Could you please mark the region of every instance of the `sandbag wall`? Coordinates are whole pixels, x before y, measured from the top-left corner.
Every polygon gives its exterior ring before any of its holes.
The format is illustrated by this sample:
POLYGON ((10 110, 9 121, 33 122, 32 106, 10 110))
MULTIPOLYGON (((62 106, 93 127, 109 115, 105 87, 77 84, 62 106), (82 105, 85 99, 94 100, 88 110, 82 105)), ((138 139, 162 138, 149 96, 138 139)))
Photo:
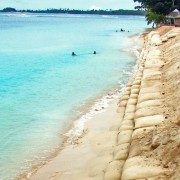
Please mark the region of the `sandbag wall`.
MULTIPOLYGON (((167 166, 163 164, 161 158, 155 158, 153 153, 151 153, 159 144, 159 136, 157 136, 158 127, 167 121, 167 117, 164 111, 163 105, 165 101, 164 84, 162 76, 163 76, 163 68, 166 63, 163 55, 171 50, 168 44, 165 51, 161 46, 170 39, 176 37, 179 32, 176 28, 164 35, 161 31, 164 29, 162 28, 158 31, 152 31, 145 37, 145 41, 144 47, 137 62, 138 64, 138 71, 133 81, 132 81, 127 85, 127 89, 120 102, 118 110, 121 118, 121 124, 119 128, 119 132, 117 138, 117 145, 114 150, 113 159, 106 168, 104 179, 109 180, 114 180, 118 179, 127 180, 144 179, 148 180, 163 179, 168 179, 168 175, 171 175, 172 169, 167 168, 167 166)), ((167 142, 167 137, 162 137, 160 143, 162 144, 167 142)), ((177 61, 177 54, 176 59, 177 61)))

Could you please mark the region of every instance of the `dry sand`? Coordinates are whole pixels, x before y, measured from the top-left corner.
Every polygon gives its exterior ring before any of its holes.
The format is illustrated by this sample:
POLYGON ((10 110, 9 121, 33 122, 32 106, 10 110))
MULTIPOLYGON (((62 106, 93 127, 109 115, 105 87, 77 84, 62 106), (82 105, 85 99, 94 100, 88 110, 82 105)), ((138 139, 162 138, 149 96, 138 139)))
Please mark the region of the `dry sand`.
POLYGON ((126 91, 119 101, 112 102, 105 112, 97 115, 92 119, 86 123, 86 127, 84 135, 78 140, 76 145, 69 145, 64 148, 57 157, 56 157, 30 177, 31 180, 121 180, 176 180, 180 179, 180 132, 179 128, 180 124, 180 28, 176 27, 163 26, 144 35, 144 43, 142 51, 137 61, 138 69, 136 75, 127 85, 126 91))

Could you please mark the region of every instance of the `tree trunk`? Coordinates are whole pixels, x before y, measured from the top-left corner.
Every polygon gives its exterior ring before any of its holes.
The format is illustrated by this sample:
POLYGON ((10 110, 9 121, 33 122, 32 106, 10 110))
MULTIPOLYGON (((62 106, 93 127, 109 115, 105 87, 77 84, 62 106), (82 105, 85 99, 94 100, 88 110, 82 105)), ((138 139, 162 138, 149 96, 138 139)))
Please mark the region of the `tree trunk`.
POLYGON ((172 0, 172 7, 176 6, 175 5, 175 0, 172 0))

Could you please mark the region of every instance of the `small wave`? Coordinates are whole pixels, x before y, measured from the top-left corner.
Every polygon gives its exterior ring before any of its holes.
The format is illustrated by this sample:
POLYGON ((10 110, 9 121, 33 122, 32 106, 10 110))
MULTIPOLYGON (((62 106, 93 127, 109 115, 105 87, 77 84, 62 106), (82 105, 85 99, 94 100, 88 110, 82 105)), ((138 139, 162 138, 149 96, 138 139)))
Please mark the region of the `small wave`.
MULTIPOLYGON (((79 138, 86 132, 85 127, 85 123, 91 119, 96 115, 105 111, 106 109, 113 100, 118 99, 122 96, 126 89, 126 82, 122 83, 123 82, 119 82, 119 89, 116 89, 110 92, 106 95, 96 101, 92 107, 91 107, 87 113, 83 115, 73 123, 73 127, 66 133, 63 135, 67 137, 67 142, 71 144, 76 144, 79 138)), ((135 66, 132 71, 127 73, 125 70, 122 72, 130 78, 132 78, 135 71, 136 71, 137 67, 135 66)))
POLYGON ((108 106, 113 100, 118 98, 122 92, 122 87, 121 90, 119 90, 117 89, 109 93, 100 99, 95 102, 95 103, 86 114, 82 115, 79 119, 75 121, 72 129, 70 129, 67 133, 63 134, 68 137, 68 142, 72 144, 76 144, 76 140, 84 133, 84 126, 87 121, 91 119, 97 114, 104 112, 105 110, 108 106))
POLYGON ((100 15, 101 17, 110 19, 115 18, 113 19, 117 19, 120 18, 116 15, 100 15))
POLYGON ((139 40, 140 36, 140 34, 138 34, 136 35, 127 37, 125 42, 126 42, 123 49, 122 50, 122 51, 132 53, 130 54, 136 55, 134 56, 138 58, 139 56, 139 52, 142 46, 139 40), (129 48, 130 47, 132 48, 129 48))
POLYGON ((103 15, 100 17, 107 18, 111 18, 111 17, 107 15, 103 15))
POLYGON ((29 17, 31 16, 25 13, 4 13, 0 15, 11 17, 29 17))

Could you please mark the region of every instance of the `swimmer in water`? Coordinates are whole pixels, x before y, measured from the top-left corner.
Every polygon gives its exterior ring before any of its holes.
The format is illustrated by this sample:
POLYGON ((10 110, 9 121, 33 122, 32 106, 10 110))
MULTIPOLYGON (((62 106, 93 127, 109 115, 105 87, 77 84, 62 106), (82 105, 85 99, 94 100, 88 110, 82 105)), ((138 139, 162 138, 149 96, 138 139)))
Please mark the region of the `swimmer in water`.
POLYGON ((77 55, 73 52, 72 51, 72 56, 76 56, 77 55))

